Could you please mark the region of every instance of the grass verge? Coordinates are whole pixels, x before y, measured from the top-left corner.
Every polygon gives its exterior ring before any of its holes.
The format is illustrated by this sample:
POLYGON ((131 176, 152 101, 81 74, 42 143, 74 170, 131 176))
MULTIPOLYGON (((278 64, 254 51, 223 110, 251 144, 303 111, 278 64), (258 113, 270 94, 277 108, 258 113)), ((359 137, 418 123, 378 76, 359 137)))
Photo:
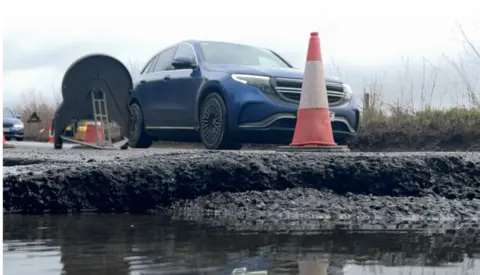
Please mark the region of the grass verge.
POLYGON ((364 116, 357 137, 351 141, 349 145, 353 149, 363 151, 425 151, 480 150, 480 108, 452 108, 444 110, 432 109, 426 109, 414 112, 410 112, 400 108, 396 108, 394 112, 387 116, 377 109, 365 109, 364 116))

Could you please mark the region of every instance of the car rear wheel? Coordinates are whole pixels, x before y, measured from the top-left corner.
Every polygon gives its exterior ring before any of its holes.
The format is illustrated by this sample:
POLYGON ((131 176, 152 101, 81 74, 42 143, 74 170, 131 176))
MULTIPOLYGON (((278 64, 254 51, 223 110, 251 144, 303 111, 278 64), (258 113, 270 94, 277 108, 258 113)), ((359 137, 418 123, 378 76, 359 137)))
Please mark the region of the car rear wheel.
POLYGON ((16 138, 17 141, 23 141, 25 139, 23 138, 16 138))
POLYGON ((134 103, 130 106, 132 117, 132 123, 130 132, 128 145, 132 148, 147 148, 151 146, 152 140, 150 136, 145 132, 143 114, 141 108, 138 104, 134 103))
POLYGON ((236 142, 235 141, 228 129, 227 112, 225 103, 222 97, 217 93, 211 93, 202 102, 199 115, 200 137, 206 149, 215 150, 237 150, 241 148, 241 144, 236 142))

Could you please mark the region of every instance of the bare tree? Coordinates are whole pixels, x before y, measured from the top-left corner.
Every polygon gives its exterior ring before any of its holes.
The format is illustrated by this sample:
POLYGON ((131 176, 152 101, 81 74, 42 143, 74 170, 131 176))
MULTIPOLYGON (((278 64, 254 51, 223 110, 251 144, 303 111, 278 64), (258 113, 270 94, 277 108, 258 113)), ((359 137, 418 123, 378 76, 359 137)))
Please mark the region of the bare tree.
POLYGON ((25 124, 25 130, 24 134, 26 139, 33 139, 38 140, 40 136, 48 138, 46 132, 41 133, 40 130, 41 128, 48 129, 53 118, 55 110, 55 108, 52 103, 45 100, 41 92, 33 89, 23 92, 21 96, 22 99, 20 104, 16 107, 17 113, 25 124), (29 118, 34 112, 40 117, 41 121, 40 123, 28 123, 29 118))
POLYGON ((476 59, 477 64, 480 64, 480 52, 469 37, 464 30, 461 24, 457 22, 457 26, 467 46, 473 53, 476 57, 477 61, 476 59))
POLYGON ((461 24, 457 22, 457 27, 463 39, 463 43, 465 44, 466 48, 466 54, 471 58, 467 61, 460 56, 458 56, 458 60, 455 60, 444 55, 443 55, 448 62, 454 69, 459 78, 467 96, 470 105, 474 107, 480 107, 480 101, 479 94, 477 90, 477 79, 471 77, 468 73, 468 71, 465 67, 465 63, 473 63, 480 66, 480 52, 477 48, 475 44, 469 37, 463 28, 461 24))

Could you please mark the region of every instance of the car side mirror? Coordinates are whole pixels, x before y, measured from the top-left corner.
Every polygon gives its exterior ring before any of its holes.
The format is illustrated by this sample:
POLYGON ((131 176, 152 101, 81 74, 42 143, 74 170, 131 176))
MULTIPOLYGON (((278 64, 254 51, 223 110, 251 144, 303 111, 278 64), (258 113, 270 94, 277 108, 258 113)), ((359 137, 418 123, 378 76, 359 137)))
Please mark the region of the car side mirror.
POLYGON ((184 69, 195 68, 196 66, 196 64, 190 58, 184 57, 176 57, 172 62, 172 66, 178 69, 184 69))
POLYGON ((19 115, 16 116, 17 119, 21 119, 21 116, 19 115))

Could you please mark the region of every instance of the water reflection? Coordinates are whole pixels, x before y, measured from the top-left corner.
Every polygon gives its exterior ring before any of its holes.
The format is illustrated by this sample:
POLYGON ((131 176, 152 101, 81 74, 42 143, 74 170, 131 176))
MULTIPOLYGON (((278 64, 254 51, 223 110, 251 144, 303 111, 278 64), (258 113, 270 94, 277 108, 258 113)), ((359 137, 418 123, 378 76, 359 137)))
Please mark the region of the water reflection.
POLYGON ((66 274, 70 275, 103 274, 129 275, 152 274, 233 274, 268 274, 326 274, 480 274, 480 254, 479 231, 472 232, 454 231, 443 233, 396 231, 362 231, 328 230, 303 235, 284 232, 257 232, 241 233, 228 230, 221 226, 206 226, 191 222, 173 222, 161 217, 121 215, 35 216, 5 215, 4 220, 4 274, 66 274))

